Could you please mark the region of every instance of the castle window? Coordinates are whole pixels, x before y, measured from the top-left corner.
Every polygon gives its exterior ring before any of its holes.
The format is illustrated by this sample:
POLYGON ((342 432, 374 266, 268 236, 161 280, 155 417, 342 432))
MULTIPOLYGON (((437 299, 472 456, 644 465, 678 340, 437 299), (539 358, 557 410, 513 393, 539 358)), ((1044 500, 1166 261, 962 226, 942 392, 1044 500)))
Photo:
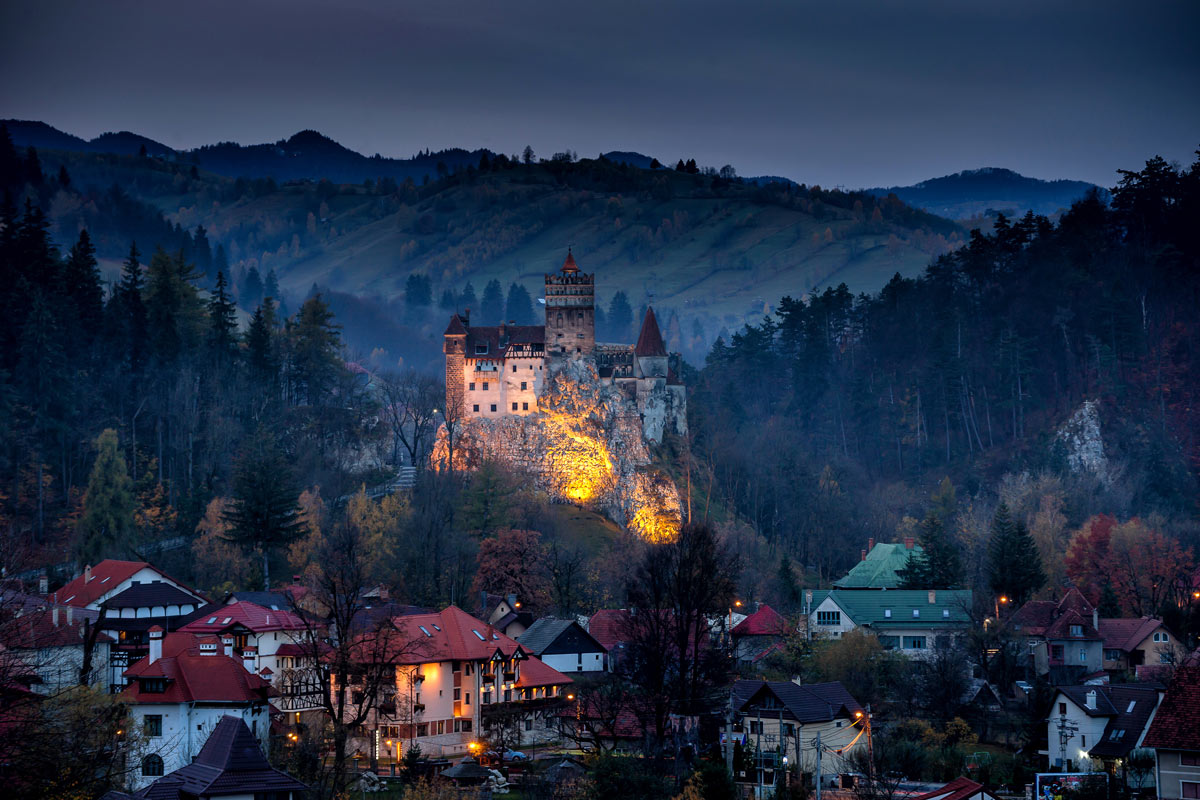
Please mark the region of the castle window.
POLYGON ((561 327, 563 324, 563 316, 561 312, 557 314, 557 319, 556 321, 557 327, 561 327))
POLYGON ((497 410, 497 405, 495 404, 491 404, 490 407, 491 412, 496 412, 497 410))
POLYGON ((522 410, 528 411, 528 402, 524 402, 523 404, 522 402, 522 410))
POLYGON ((522 381, 520 386, 521 390, 527 390, 527 382, 522 381))
POLYGON ((482 390, 484 391, 488 391, 489 387, 489 383, 487 382, 483 382, 482 386, 482 390))
POLYGON ((488 343, 483 343, 481 344, 476 344, 475 349, 475 355, 483 355, 488 353, 488 343))
POLYGON ((514 363, 512 366, 512 372, 516 373, 515 372, 517 371, 517 367, 514 363))
POLYGON ((518 403, 513 401, 512 406, 512 410, 517 412, 518 408, 518 403))
POLYGON ((469 385, 469 390, 471 391, 475 391, 476 387, 476 386, 475 382, 470 382, 469 385))
POLYGON ((480 408, 478 404, 474 404, 473 407, 473 411, 477 413, 479 412, 479 408, 480 408))

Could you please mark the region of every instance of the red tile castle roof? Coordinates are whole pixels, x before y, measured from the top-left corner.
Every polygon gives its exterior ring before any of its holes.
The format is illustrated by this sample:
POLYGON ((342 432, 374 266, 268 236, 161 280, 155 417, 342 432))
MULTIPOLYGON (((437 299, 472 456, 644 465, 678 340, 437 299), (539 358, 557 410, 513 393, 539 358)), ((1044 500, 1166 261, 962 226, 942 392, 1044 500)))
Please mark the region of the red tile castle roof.
POLYGON ((579 269, 573 257, 570 248, 568 254, 561 269, 562 272, 567 273, 578 273, 579 269))
POLYGON ((635 349, 635 355, 642 357, 666 356, 667 352, 652 307, 648 307, 635 349))

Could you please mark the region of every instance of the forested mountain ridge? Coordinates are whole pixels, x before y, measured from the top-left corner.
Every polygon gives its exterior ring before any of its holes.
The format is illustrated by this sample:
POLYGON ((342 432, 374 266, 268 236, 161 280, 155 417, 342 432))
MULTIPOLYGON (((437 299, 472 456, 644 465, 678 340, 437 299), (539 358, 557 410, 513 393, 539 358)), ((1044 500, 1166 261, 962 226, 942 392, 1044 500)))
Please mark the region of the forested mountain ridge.
POLYGON ((1147 518, 1190 548, 1200 546, 1197 499, 1200 470, 1200 347, 1200 162, 1179 173, 1157 157, 1139 172, 1125 172, 1109 207, 1095 193, 1077 202, 1056 224, 1031 214, 1015 221, 1000 217, 993 234, 973 233, 967 246, 937 258, 919 278, 896 276, 877 294, 855 296, 844 287, 779 301, 777 312, 715 344, 689 398, 695 449, 716 475, 707 491, 745 516, 773 547, 830 576, 847 565, 843 531, 887 541, 925 515, 930 491, 944 475, 960 488, 959 513, 946 527, 974 570, 982 568, 991 509, 1005 499, 1037 535, 1051 581, 1065 581, 1061 567, 1070 530, 1095 514, 1147 518))
MULTIPOLYGON (((779 295, 844 281, 856 291, 877 289, 893 273, 916 275, 931 258, 960 244, 966 235, 956 224, 911 208, 897 200, 789 184, 755 185, 680 161, 674 168, 641 169, 601 159, 576 161, 566 152, 548 160, 479 156, 474 164, 456 169, 443 163, 429 180, 373 180, 348 185, 325 181, 228 178, 171 158, 36 150, 44 181, 26 190, 47 212, 54 240, 68 244, 86 226, 111 277, 132 238, 144 247, 184 248, 211 280, 217 262, 227 265, 233 296, 248 313, 258 301, 254 286, 272 275, 291 308, 317 285, 339 306, 348 341, 360 351, 425 364, 436 357, 446 314, 494 281, 507 289, 515 283, 534 298, 541 294, 544 273, 556 268, 567 245, 573 245, 584 269, 597 273, 598 295, 606 310, 621 291, 635 310, 652 303, 660 313, 670 347, 699 362, 719 332, 758 318, 779 295), (405 288, 413 275, 428 279, 434 300, 450 294, 449 304, 411 309, 405 288), (384 327, 367 331, 356 318, 391 319, 384 327)), ((314 147, 338 151, 339 146, 315 135, 303 137, 314 147)), ((625 340, 637 331, 623 330, 613 334, 625 340)))
POLYGON ((995 215, 997 211, 1016 217, 1028 211, 1047 217, 1067 208, 1090 191, 1102 188, 1086 182, 1070 180, 1042 180, 1021 175, 1009 169, 991 167, 964 171, 923 181, 913 185, 865 189, 869 193, 879 196, 894 195, 909 205, 952 219, 963 220, 995 215))

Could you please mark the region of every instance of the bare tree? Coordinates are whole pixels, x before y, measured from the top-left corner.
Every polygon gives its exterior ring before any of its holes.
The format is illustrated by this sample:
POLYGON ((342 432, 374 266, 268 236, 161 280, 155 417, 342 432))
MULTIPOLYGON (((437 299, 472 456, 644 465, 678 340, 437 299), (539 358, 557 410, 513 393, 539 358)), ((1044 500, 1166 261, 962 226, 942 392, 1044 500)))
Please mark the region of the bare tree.
POLYGON ((317 791, 321 797, 343 796, 348 782, 346 770, 352 733, 377 715, 381 707, 394 703, 398 684, 398 667, 411 659, 425 643, 403 636, 389 615, 373 614, 365 595, 368 586, 368 554, 364 552, 361 531, 347 522, 335 526, 320 546, 316 562, 319 568, 310 579, 309 595, 303 601, 308 608, 321 608, 325 613, 319 617, 305 611, 293 592, 293 609, 307 624, 299 643, 322 691, 317 698, 328 720, 331 755, 317 777, 317 791))
POLYGON ((400 372, 388 372, 381 375, 379 386, 383 402, 383 414, 393 434, 393 460, 398 462, 399 446, 403 446, 408 453, 410 465, 420 469, 425 466, 432 443, 439 403, 445 398, 444 386, 439 380, 410 368, 400 372))
POLYGON ((561 734, 582 749, 601 753, 614 751, 619 742, 617 735, 622 719, 633 715, 634 702, 626 682, 618 676, 610 675, 601 680, 576 683, 559 720, 559 727, 561 734))

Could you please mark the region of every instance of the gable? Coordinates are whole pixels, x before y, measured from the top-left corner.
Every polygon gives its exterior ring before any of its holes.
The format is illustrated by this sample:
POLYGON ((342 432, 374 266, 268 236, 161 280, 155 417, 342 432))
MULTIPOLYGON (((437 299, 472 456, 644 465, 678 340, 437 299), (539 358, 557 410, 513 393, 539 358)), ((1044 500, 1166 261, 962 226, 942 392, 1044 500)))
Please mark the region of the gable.
POLYGON ((606 652, 605 648, 591 636, 581 629, 578 625, 574 623, 562 631, 551 643, 542 650, 542 655, 551 655, 585 653, 598 653, 602 654, 606 652))

